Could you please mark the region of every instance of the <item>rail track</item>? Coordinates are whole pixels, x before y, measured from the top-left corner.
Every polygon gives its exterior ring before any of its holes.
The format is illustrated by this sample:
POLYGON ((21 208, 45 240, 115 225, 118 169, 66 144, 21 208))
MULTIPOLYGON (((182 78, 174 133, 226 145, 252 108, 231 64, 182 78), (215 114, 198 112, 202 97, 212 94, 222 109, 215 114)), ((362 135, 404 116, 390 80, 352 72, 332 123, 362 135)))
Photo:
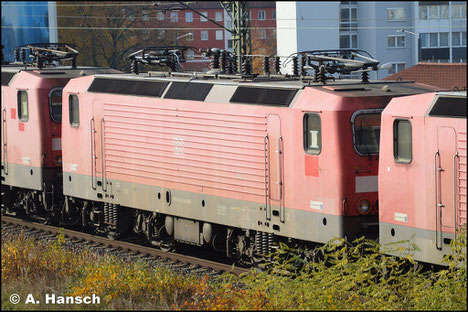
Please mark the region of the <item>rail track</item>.
POLYGON ((25 220, 7 216, 1 216, 2 226, 7 225, 30 229, 32 231, 38 231, 44 236, 62 234, 74 243, 78 243, 90 245, 94 247, 102 247, 116 254, 123 253, 127 253, 132 257, 151 258, 157 262, 174 269, 179 268, 183 268, 187 273, 216 275, 225 272, 229 272, 237 275, 250 271, 246 268, 237 267, 233 265, 186 255, 178 253, 168 252, 156 249, 153 247, 139 245, 135 243, 111 239, 65 228, 61 228, 25 220))

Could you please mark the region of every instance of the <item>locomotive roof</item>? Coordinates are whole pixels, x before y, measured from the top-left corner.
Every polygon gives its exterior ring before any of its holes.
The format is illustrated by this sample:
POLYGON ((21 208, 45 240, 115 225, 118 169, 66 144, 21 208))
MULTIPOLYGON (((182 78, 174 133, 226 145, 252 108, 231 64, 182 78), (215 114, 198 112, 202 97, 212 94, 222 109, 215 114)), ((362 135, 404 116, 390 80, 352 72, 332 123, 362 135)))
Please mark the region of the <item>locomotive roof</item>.
MULTIPOLYGON (((195 84, 199 84, 198 87, 219 85, 233 86, 239 88, 241 86, 244 92, 249 88, 275 90, 282 89, 295 92, 305 88, 312 88, 344 97, 400 96, 417 94, 438 91, 439 88, 409 81, 371 81, 367 83, 362 83, 361 80, 353 79, 344 79, 328 82, 325 84, 315 82, 309 77, 303 79, 281 76, 272 76, 272 78, 260 77, 252 79, 244 79, 239 76, 227 75, 198 74, 184 73, 150 72, 138 75, 130 74, 117 74, 110 77, 105 75, 95 75, 96 80, 108 79, 113 80, 116 84, 126 82, 127 86, 123 92, 128 95, 140 95, 161 96, 169 83, 183 83, 186 89, 189 85, 195 84), (136 85, 138 82, 147 84, 153 82, 160 85, 161 91, 157 94, 129 93, 125 91, 130 89, 128 81, 134 81, 136 85)), ((112 92, 109 88, 102 86, 102 88, 91 88, 87 91, 97 92, 110 93, 118 93, 124 88, 115 88, 112 92)))
POLYGON ((20 72, 27 72, 35 76, 45 78, 69 78, 69 79, 81 76, 89 75, 94 74, 111 74, 120 73, 122 72, 112 69, 108 68, 86 67, 78 67, 74 69, 67 67, 63 66, 50 68, 44 68, 40 69, 36 67, 26 67, 23 65, 15 65, 10 65, 2 66, 2 85, 8 85, 10 81, 14 75, 20 72))

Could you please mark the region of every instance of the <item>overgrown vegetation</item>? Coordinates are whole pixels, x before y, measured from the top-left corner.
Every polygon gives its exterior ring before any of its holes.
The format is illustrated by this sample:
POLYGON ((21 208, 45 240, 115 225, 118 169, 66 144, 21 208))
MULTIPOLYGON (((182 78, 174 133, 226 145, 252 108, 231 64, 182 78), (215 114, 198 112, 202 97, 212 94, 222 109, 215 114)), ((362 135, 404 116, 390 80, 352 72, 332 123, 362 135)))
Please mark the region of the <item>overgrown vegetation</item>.
POLYGON ((454 245, 456 251, 447 268, 436 271, 424 270, 409 257, 405 259, 385 256, 380 253, 378 244, 362 239, 351 245, 341 240, 332 241, 319 249, 320 262, 298 256, 300 251, 281 245, 267 270, 260 273, 253 272, 240 277, 225 275, 214 281, 206 277, 202 278, 183 276, 160 267, 151 267, 144 262, 127 262, 112 256, 99 256, 87 250, 77 253, 65 249, 63 236, 59 236, 53 244, 42 245, 24 236, 2 240, 2 309, 169 309, 204 310, 412 310, 467 310, 466 234, 462 234, 454 245), (96 294, 102 299, 99 305, 41 305, 24 304, 24 299, 15 306, 8 301, 11 293, 18 293, 23 299, 31 292, 35 298, 43 298, 45 294, 81 296, 96 294))

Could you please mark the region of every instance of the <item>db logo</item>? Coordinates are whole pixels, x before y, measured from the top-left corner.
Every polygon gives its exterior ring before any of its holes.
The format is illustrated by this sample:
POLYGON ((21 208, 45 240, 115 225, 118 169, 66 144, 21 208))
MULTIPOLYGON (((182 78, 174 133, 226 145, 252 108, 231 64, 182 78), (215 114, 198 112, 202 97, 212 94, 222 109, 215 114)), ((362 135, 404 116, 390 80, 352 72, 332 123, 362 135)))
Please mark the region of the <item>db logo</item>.
POLYGON ((174 145, 173 150, 175 154, 184 154, 184 140, 181 138, 175 138, 173 139, 174 145))

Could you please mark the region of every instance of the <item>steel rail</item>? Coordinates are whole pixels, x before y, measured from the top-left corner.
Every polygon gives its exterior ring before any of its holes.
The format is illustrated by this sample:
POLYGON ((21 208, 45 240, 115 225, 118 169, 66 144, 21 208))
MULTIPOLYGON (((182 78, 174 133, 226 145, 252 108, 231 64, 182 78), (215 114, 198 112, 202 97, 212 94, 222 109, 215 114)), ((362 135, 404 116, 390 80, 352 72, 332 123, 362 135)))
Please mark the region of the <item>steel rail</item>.
POLYGON ((120 249, 161 258, 174 260, 175 261, 192 265, 195 265, 221 272, 228 272, 238 275, 249 272, 250 270, 246 268, 235 267, 235 266, 208 260, 171 252, 166 252, 150 247, 143 246, 122 241, 114 240, 108 238, 57 227, 51 226, 7 216, 1 216, 2 223, 17 225, 28 228, 47 232, 55 234, 63 233, 67 237, 74 239, 79 239, 120 249))

